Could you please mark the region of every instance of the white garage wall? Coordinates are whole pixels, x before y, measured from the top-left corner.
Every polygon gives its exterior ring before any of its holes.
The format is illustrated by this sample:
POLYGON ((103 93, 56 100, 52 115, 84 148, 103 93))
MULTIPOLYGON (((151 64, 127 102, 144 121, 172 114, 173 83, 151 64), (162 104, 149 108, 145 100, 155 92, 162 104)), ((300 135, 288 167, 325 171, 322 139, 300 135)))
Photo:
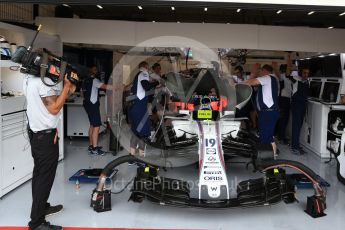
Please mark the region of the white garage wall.
POLYGON ((345 52, 345 29, 321 29, 302 27, 286 27, 227 24, 165 23, 116 21, 102 20, 80 19, 50 18, 40 17, 35 21, 43 25, 43 31, 52 34, 58 34, 63 42, 74 43, 101 44, 131 46, 135 46, 139 43, 151 38, 161 36, 181 36, 194 39, 202 43, 211 48, 241 48, 267 50, 284 50, 314 52, 345 52))
MULTIPOLYGON (((6 40, 10 43, 16 43, 18 47, 19 46, 24 46, 28 47, 33 39, 36 32, 36 31, 24 28, 9 24, 0 22, 0 34, 5 37, 6 40)), ((52 36, 43 32, 40 32, 39 37, 38 35, 36 40, 34 44, 33 49, 37 48, 41 48, 43 47, 48 49, 52 52, 57 55, 62 55, 62 43, 59 37, 60 36, 52 36)))

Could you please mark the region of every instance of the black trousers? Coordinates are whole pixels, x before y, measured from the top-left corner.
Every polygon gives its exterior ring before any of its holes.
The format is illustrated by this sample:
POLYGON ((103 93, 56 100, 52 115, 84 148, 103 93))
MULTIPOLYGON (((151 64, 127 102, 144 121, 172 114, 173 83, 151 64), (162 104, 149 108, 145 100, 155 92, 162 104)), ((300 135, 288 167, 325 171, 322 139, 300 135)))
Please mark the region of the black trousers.
POLYGON ((300 131, 303 124, 303 121, 305 116, 307 105, 305 102, 294 101, 293 100, 291 105, 292 107, 292 133, 291 148, 296 150, 300 149, 300 141, 299 143, 300 135, 300 131))
POLYGON ((289 121, 290 107, 290 98, 286 97, 279 97, 279 102, 280 116, 277 127, 277 134, 280 140, 285 140, 286 138, 286 129, 289 121))
POLYGON ((32 199, 33 199, 31 211, 31 220, 28 225, 32 228, 37 227, 45 221, 45 211, 50 193, 55 177, 58 162, 59 152, 58 141, 54 142, 56 132, 55 130, 48 133, 33 133, 29 134, 32 154, 34 161, 34 165, 32 181, 32 199))

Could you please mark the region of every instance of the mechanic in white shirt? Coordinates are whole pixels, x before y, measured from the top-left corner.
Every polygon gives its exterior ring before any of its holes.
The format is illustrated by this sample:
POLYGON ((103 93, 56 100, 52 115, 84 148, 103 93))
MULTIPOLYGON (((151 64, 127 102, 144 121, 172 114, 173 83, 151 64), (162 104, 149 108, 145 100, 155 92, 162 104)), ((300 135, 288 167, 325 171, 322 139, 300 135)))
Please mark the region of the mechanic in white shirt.
MULTIPOLYGON (((266 145, 271 144, 273 151, 275 157, 278 153, 277 147, 273 139, 274 130, 279 117, 278 95, 279 89, 279 81, 277 77, 273 73, 273 67, 269 65, 264 65, 261 69, 261 77, 253 78, 243 82, 245 84, 252 86, 258 86, 258 89, 255 100, 255 105, 258 112, 258 126, 260 138, 260 143, 266 145)), ((256 73, 259 68, 260 64, 255 64, 252 72, 256 73)))
POLYGON ((100 127, 102 124, 100 112, 99 91, 100 89, 107 90, 112 90, 114 86, 105 84, 98 79, 98 71, 97 66, 93 64, 93 65, 89 66, 90 76, 84 81, 83 86, 83 92, 84 98, 83 105, 87 113, 90 124, 89 131, 88 136, 89 134, 89 142, 88 153, 96 155, 104 155, 105 152, 101 149, 103 147, 98 146, 98 139, 100 127))
POLYGON ((250 79, 250 76, 247 76, 245 72, 244 71, 242 66, 236 66, 234 69, 233 75, 232 77, 235 83, 239 83, 244 81, 250 79))
MULTIPOLYGON (((61 226, 52 225, 45 221, 45 216, 51 214, 60 212, 64 206, 60 205, 52 206, 47 203, 54 180, 59 156, 59 148, 57 131, 57 127, 60 116, 60 112, 68 95, 74 92, 76 87, 66 78, 62 90, 60 84, 52 87, 46 85, 42 82, 40 77, 31 75, 27 75, 23 82, 23 87, 27 102, 28 131, 34 165, 32 180, 32 205, 29 226, 29 230, 61 230, 61 226)), ((46 77, 45 82, 49 84, 54 83, 46 77)), ((77 79, 76 74, 72 73, 72 77, 77 79)))
POLYGON ((132 136, 130 142, 130 155, 137 155, 137 149, 140 156, 144 156, 145 152, 145 144, 144 139, 147 139, 151 134, 151 129, 148 111, 147 105, 148 101, 148 96, 154 93, 150 90, 152 90, 160 83, 156 81, 150 81, 148 70, 149 66, 147 62, 144 61, 139 64, 139 71, 135 77, 131 89, 131 104, 128 109, 128 113, 129 121, 131 125, 132 136))

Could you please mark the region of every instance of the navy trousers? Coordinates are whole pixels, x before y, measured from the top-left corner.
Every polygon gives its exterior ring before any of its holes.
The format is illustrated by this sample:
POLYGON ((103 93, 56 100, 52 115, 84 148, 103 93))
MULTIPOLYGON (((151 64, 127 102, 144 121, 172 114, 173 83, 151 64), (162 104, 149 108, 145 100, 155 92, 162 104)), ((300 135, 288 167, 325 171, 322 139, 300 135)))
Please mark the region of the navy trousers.
POLYGON ((141 100, 137 99, 134 102, 134 103, 129 110, 128 114, 130 123, 131 123, 131 129, 134 134, 138 137, 140 138, 145 137, 149 137, 151 133, 150 122, 147 107, 147 97, 146 97, 141 100))
POLYGON ((290 98, 286 97, 280 97, 279 100, 280 116, 277 127, 277 134, 280 140, 285 140, 286 138, 286 131, 287 125, 289 121, 290 107, 290 98))
POLYGON ((279 117, 279 112, 277 111, 259 111, 258 116, 258 121, 260 140, 261 144, 271 144, 273 141, 274 130, 279 117))
POLYGON ((299 143, 300 135, 300 131, 303 124, 304 117, 305 117, 307 103, 298 101, 293 101, 292 104, 292 131, 291 148, 294 149, 298 150, 300 147, 300 141, 299 143))

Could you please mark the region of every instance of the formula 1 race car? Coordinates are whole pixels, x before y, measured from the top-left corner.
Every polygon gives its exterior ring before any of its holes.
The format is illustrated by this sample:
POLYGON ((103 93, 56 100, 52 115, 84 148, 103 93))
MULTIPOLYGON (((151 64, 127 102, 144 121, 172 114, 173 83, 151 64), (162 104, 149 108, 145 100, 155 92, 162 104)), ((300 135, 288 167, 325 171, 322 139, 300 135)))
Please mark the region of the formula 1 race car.
MULTIPOLYGON (((180 109, 178 114, 166 116, 161 120, 160 125, 155 134, 156 139, 151 145, 146 147, 146 152, 150 152, 154 148, 160 148, 170 153, 162 157, 166 157, 170 154, 188 154, 196 157, 198 164, 198 194, 193 196, 188 183, 179 179, 167 178, 159 175, 160 166, 154 161, 150 162, 148 157, 121 156, 112 161, 103 169, 96 188, 93 191, 91 198, 91 207, 98 212, 111 210, 111 190, 105 187, 107 176, 115 168, 121 164, 128 162, 134 162, 138 165, 137 174, 133 182, 130 199, 135 202, 141 202, 145 199, 158 204, 165 205, 205 208, 220 208, 251 207, 275 204, 281 201, 291 203, 295 201, 295 186, 288 179, 284 168, 294 169, 305 176, 312 182, 315 193, 308 198, 306 212, 313 217, 325 216, 326 202, 325 192, 321 186, 317 175, 308 167, 298 162, 279 159, 260 160, 257 156, 257 140, 250 134, 240 129, 240 120, 234 117, 234 108, 228 109, 232 104, 238 108, 247 103, 251 95, 251 88, 243 85, 237 88, 244 87, 236 92, 237 98, 234 103, 228 99, 227 103, 214 99, 208 95, 199 86, 193 87, 186 84, 195 94, 191 93, 183 106, 190 109, 180 109), (225 157, 240 156, 250 158, 255 170, 260 172, 264 175, 258 179, 248 179, 237 184, 236 197, 231 197, 226 171, 225 157), (169 128, 163 127, 164 120, 169 120, 169 128), (168 145, 164 139, 164 132, 168 134, 168 145), (201 91, 205 96, 198 96, 201 91), (191 99, 198 102, 189 103, 191 99), (241 96, 244 92, 247 96, 241 96)), ((208 71, 201 70, 195 80, 201 83, 208 71)), ((230 98, 229 94, 219 93, 223 96, 230 98)), ((223 83, 216 84, 221 87, 227 86, 223 83)), ((209 79, 206 85, 212 87, 209 79)), ((173 91, 178 93, 178 88, 173 91)), ((175 86, 182 83, 177 82, 175 86)))
MULTIPOLYGON (((252 93, 252 88, 242 84, 230 86, 228 81, 215 75, 215 73, 207 69, 195 69, 191 75, 172 73, 167 73, 165 83, 172 95, 172 102, 170 103, 176 111, 172 112, 166 112, 167 105, 165 99, 162 103, 155 101, 151 104, 159 110, 163 110, 164 114, 157 125, 155 131, 150 140, 145 139, 146 144, 146 152, 151 153, 157 152, 163 153, 164 157, 175 156, 183 157, 193 163, 198 161, 198 155, 195 154, 198 148, 198 138, 196 133, 190 129, 190 123, 189 114, 196 110, 200 110, 203 105, 208 105, 210 110, 216 111, 225 113, 222 119, 229 119, 222 126, 224 130, 222 134, 222 145, 226 160, 236 156, 240 156, 250 159, 248 163, 254 163, 260 148, 267 149, 271 149, 271 145, 267 146, 263 146, 259 144, 259 140, 257 136, 241 128, 241 122, 246 121, 248 118, 236 117, 236 112, 242 109, 250 101, 252 93), (215 95, 208 95, 215 88, 215 95)), ((159 94, 166 91, 161 91, 155 98, 167 98, 159 94)))

